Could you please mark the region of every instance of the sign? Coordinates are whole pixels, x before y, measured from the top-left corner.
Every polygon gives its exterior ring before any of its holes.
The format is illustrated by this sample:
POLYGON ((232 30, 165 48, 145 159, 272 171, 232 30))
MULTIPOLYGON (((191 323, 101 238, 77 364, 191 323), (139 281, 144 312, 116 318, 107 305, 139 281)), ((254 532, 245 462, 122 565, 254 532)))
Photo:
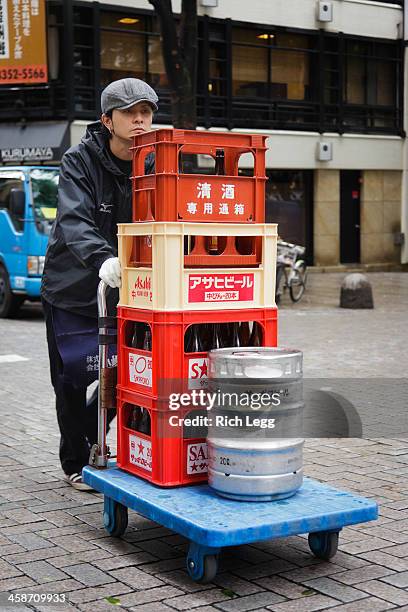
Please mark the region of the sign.
MULTIPOLYGON (((24 162, 29 162, 50 161, 54 159, 54 150, 50 147, 21 147, 17 148, 11 148, 1 149, 1 162, 13 162, 17 163, 24 162)), ((0 83, 4 83, 3 82, 0 78, 0 83)))
POLYGON ((13 84, 47 83, 48 79, 45 16, 45 0, 0 0, 0 85, 13 84))
POLYGON ((226 302, 231 301, 253 301, 254 297, 254 273, 242 274, 235 273, 227 274, 189 274, 188 297, 188 303, 226 302))
POLYGON ((152 471, 152 458, 151 441, 140 437, 135 435, 129 434, 129 453, 130 463, 140 468, 150 472, 152 471))
POLYGON ((197 357, 199 358, 190 358, 188 361, 188 389, 202 388, 207 386, 208 382, 208 358, 197 357))
POLYGON ((253 221, 254 201, 254 186, 252 181, 248 181, 248 177, 204 177, 200 180, 182 175, 181 180, 179 216, 183 219, 190 221, 212 221, 244 223, 253 221))
POLYGON ((187 474, 196 474, 203 473, 207 472, 208 464, 207 444, 205 442, 203 443, 189 444, 187 447, 187 474))
POLYGON ((151 272, 149 271, 137 270, 139 271, 129 274, 129 304, 131 307, 133 303, 138 303, 136 304, 144 303, 149 306, 152 301, 151 278, 151 272))
POLYGON ((129 353, 129 378, 130 382, 152 388, 152 357, 139 353, 129 353))

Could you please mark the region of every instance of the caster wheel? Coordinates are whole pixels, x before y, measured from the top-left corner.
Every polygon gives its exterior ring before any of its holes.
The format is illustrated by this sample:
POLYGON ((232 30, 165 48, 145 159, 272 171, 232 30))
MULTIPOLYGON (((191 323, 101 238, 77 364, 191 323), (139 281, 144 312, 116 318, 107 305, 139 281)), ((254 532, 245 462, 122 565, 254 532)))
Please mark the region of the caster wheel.
POLYGON ((187 558, 187 570, 190 576, 194 581, 198 583, 205 584, 211 582, 215 577, 217 573, 218 567, 218 555, 207 555, 203 557, 203 561, 202 574, 200 571, 195 562, 191 558, 187 558))
POLYGON ((323 532, 318 532, 310 533, 308 537, 308 541, 310 549, 316 557, 324 560, 328 560, 335 556, 337 552, 338 546, 339 532, 321 531, 323 532))
POLYGON ((109 500, 110 503, 107 504, 105 499, 105 506, 103 517, 105 528, 110 535, 116 537, 123 535, 126 530, 128 523, 128 514, 127 507, 119 503, 113 502, 113 500, 109 500), (105 507, 109 506, 109 508, 105 507))

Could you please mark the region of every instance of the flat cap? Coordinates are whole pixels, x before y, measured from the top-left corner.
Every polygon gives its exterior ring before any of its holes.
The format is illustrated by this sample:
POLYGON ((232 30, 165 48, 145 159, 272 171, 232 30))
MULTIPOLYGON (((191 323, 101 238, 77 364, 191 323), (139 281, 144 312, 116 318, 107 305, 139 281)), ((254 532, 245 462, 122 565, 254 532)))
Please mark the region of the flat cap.
POLYGON ((139 79, 133 78, 124 78, 111 83, 102 91, 101 98, 101 109, 104 114, 114 109, 123 110, 129 108, 135 104, 144 101, 149 103, 156 112, 158 109, 157 103, 158 97, 155 91, 145 82, 139 79))

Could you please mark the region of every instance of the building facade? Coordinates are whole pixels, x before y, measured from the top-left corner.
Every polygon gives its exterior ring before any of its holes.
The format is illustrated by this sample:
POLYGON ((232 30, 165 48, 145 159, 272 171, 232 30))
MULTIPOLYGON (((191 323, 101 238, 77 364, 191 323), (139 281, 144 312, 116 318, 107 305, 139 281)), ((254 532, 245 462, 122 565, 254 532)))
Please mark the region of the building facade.
MULTIPOLYGON (((358 0, 251 0, 250 11, 245 0, 199 0, 199 65, 197 87, 197 108, 199 129, 258 131, 268 135, 266 207, 266 220, 278 222, 281 237, 307 246, 308 262, 320 266, 344 264, 395 264, 408 260, 407 245, 403 243, 407 212, 402 195, 406 193, 404 110, 404 12, 402 2, 358 0)), ((106 1, 46 0, 49 82, 43 85, 0 85, 0 149, 6 149, 6 135, 17 132, 41 149, 55 149, 55 162, 66 147, 79 141, 87 123, 100 116, 99 93, 109 81, 132 75, 146 80, 157 90, 161 102, 155 125, 171 125, 169 91, 161 54, 158 23, 148 0, 114 0, 106 1)), ((250 156, 242 160, 242 173, 250 172, 250 156)), ((175 11, 180 10, 180 0, 172 0, 175 11)), ((3 164, 14 161, 3 154, 3 164)))

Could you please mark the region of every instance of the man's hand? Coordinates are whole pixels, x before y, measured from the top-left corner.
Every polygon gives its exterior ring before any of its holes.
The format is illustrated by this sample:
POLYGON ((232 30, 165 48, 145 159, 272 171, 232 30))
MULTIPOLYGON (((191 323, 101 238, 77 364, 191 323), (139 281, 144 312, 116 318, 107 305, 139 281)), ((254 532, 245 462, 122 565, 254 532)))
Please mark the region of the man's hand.
POLYGON ((117 288, 121 287, 121 268, 119 260, 116 256, 105 260, 100 268, 99 273, 99 277, 107 284, 113 288, 117 288))

